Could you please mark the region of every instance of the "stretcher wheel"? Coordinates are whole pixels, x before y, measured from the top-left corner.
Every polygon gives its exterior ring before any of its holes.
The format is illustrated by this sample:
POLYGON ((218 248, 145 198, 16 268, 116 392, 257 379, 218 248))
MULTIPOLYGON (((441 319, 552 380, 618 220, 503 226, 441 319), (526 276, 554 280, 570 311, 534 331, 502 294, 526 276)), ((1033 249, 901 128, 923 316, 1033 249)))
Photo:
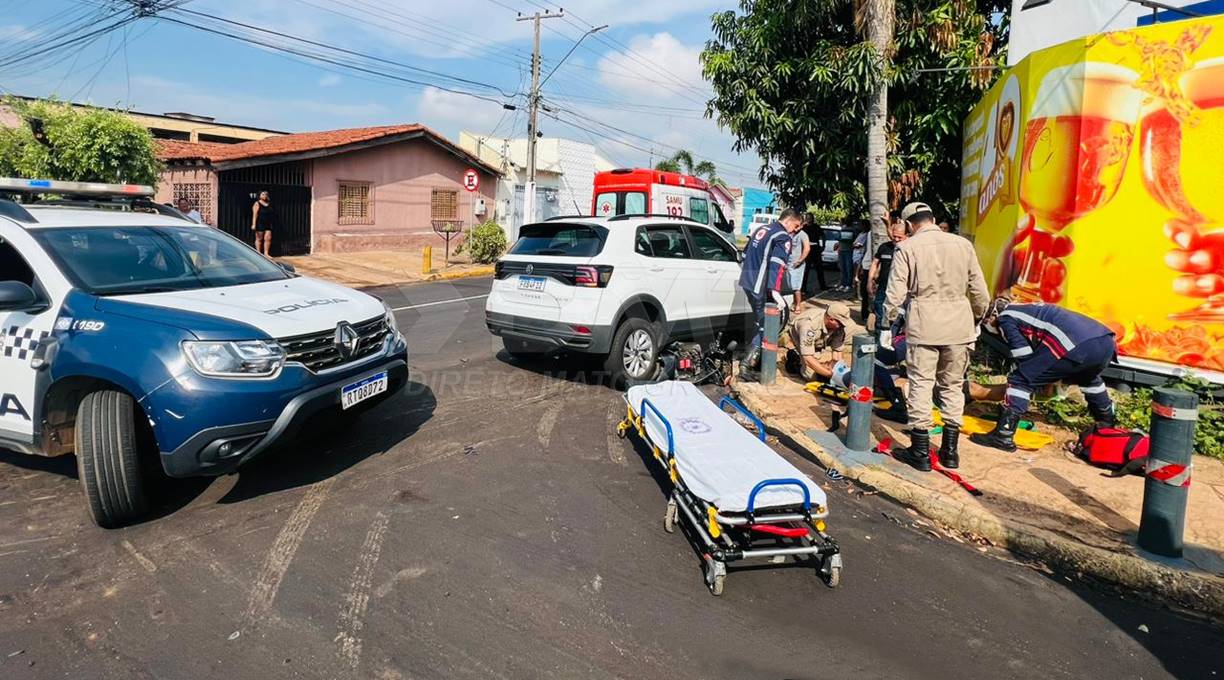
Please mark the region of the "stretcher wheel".
POLYGON ((840 555, 835 554, 824 559, 819 572, 821 578, 829 588, 836 588, 840 583, 842 569, 842 565, 840 555))
POLYGON ((669 500, 665 511, 664 522, 664 530, 668 533, 674 533, 678 511, 678 507, 675 500, 669 500))
POLYGON ((726 570, 724 563, 713 559, 707 559, 703 568, 704 573, 707 586, 713 596, 720 596, 723 594, 725 586, 726 570))
POLYGON ((629 428, 629 424, 625 422, 619 422, 616 427, 615 430, 616 435, 618 438, 625 439, 629 428))

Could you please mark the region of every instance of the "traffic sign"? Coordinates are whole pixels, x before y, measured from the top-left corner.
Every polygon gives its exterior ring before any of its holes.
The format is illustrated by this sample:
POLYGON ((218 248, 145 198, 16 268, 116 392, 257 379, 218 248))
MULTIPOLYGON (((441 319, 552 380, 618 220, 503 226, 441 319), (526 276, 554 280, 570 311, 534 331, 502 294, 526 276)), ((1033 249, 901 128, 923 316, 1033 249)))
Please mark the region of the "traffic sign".
POLYGON ((467 169, 463 177, 463 184, 466 190, 470 192, 475 192, 479 187, 480 179, 476 170, 472 169, 467 169))

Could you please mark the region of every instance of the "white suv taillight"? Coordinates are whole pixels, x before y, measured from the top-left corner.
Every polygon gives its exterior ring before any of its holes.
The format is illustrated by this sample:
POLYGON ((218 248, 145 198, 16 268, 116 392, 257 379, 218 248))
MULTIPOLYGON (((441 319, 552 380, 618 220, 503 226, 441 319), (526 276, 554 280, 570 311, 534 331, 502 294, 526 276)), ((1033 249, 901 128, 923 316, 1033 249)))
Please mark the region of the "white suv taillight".
POLYGON ((597 265, 593 266, 585 265, 580 265, 575 267, 574 280, 574 285, 586 287, 597 287, 601 288, 607 286, 613 271, 613 267, 606 265, 597 265))

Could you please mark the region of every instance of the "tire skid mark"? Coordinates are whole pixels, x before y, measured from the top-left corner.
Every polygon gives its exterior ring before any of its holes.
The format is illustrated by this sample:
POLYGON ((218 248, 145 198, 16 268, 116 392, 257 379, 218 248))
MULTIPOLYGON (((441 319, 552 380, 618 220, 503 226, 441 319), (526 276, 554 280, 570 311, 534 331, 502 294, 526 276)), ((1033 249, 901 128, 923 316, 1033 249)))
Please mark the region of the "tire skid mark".
POLYGON ((333 477, 312 486, 292 512, 276 538, 264 561, 248 599, 248 605, 243 618, 243 628, 250 628, 259 624, 270 610, 284 576, 314 516, 328 496, 335 479, 333 477))
POLYGON ((339 654, 354 669, 359 666, 362 649, 362 634, 373 578, 373 572, 379 558, 389 521, 388 515, 380 512, 376 516, 368 531, 357 561, 346 598, 345 608, 341 611, 339 621, 339 632, 334 640, 339 643, 339 654))
POLYGON ((137 549, 129 540, 125 539, 121 542, 122 547, 134 558, 147 573, 152 574, 156 572, 158 568, 156 564, 150 559, 137 550, 137 549))
POLYGON ((564 400, 558 400, 546 408, 539 418, 536 430, 538 440, 541 447, 547 449, 551 441, 552 433, 562 409, 567 405, 564 400))

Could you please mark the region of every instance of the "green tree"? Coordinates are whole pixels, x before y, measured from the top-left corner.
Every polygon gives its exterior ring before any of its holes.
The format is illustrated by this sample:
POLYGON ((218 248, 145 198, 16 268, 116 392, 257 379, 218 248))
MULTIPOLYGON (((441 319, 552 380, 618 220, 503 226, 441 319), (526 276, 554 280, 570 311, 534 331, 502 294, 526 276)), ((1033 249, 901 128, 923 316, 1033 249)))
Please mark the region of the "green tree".
POLYGON ((52 178, 59 180, 119 183, 156 184, 161 166, 156 157, 153 137, 149 131, 121 113, 100 109, 79 109, 56 102, 10 99, 3 102, 26 123, 15 128, 0 128, 0 175, 7 176, 52 178))
POLYGON ((886 137, 888 201, 893 207, 921 194, 922 199, 954 211, 959 198, 962 120, 994 79, 1006 41, 1008 0, 890 0, 895 29, 882 54, 877 45, 890 33, 878 6, 883 0, 741 0, 740 10, 717 13, 712 19, 714 36, 701 55, 704 71, 715 92, 708 112, 736 136, 736 150, 757 152, 763 160, 761 177, 790 205, 815 204, 861 216, 867 207, 868 152, 879 158, 879 149, 869 147, 873 107, 887 106, 886 137))
POLYGON ((666 172, 676 172, 703 178, 712 184, 723 184, 722 180, 718 177, 716 167, 713 162, 706 160, 696 162, 692 154, 688 150, 680 149, 671 157, 660 161, 656 164, 654 169, 666 172))

